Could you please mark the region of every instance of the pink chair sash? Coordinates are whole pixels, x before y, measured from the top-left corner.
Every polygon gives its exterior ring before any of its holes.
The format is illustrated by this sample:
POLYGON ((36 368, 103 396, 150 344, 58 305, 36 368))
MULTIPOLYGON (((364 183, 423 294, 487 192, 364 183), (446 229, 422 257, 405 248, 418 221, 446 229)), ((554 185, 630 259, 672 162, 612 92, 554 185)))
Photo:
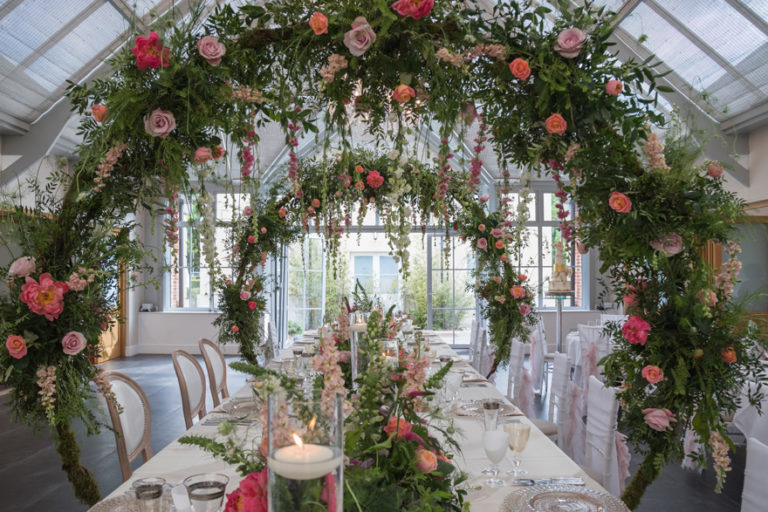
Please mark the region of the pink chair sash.
POLYGON ((519 403, 518 405, 521 411, 529 418, 535 418, 535 412, 533 408, 534 395, 533 382, 531 374, 527 369, 523 369, 521 380, 521 388, 519 396, 519 403))
POLYGON ((627 445, 627 436, 619 432, 615 432, 615 441, 618 469, 619 490, 623 493, 626 484, 625 481, 630 475, 629 467, 631 455, 627 445))
POLYGON ((564 442, 562 447, 566 454, 579 464, 584 463, 585 455, 586 432, 583 420, 584 394, 582 389, 575 382, 569 382, 568 386, 569 399, 568 422, 564 442))

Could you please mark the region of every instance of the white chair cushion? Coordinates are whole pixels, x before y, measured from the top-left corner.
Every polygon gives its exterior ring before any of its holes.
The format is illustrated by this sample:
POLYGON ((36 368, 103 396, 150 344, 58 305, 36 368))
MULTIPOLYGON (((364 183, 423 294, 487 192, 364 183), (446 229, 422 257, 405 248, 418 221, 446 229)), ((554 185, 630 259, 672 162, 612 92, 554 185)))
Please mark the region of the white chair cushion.
POLYGON ((188 357, 181 355, 178 359, 179 365, 182 371, 187 388, 189 399, 190 407, 193 411, 203 401, 204 383, 201 379, 196 366, 194 364, 188 357))
POLYGON ((120 404, 123 410, 120 415, 120 420, 126 445, 129 456, 139 445, 143 439, 146 414, 143 403, 140 397, 132 387, 122 380, 116 379, 112 379, 111 384, 117 403, 120 404))
POLYGON ((213 369, 214 379, 217 386, 221 385, 226 369, 225 362, 216 349, 205 342, 202 346, 211 362, 213 369))
POLYGON ((742 499, 741 512, 764 512, 768 503, 768 487, 766 484, 766 476, 768 473, 768 446, 753 438, 749 438, 747 442, 747 454, 742 499))

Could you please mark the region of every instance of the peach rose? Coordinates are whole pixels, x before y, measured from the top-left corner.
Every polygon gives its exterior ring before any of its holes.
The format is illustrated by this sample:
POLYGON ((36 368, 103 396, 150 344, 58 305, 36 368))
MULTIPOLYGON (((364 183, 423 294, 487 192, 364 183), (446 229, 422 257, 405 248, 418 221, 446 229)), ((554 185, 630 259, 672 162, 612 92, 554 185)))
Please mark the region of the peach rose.
POLYGON ((384 431, 390 436, 395 435, 399 438, 402 438, 412 431, 412 426, 409 422, 402 418, 399 418, 394 416, 390 416, 387 424, 384 428, 384 431))
POLYGON ((286 215, 287 212, 285 208, 281 208, 278 210, 278 214, 281 219, 284 219, 286 215))
POLYGON ((627 213, 631 211, 632 205, 631 200, 624 194, 615 190, 611 195, 609 199, 609 204, 612 209, 617 212, 622 213, 627 213))
POLYGON ((623 89, 623 85, 621 81, 616 80, 612 79, 607 82, 605 87, 607 94, 613 96, 617 96, 621 93, 623 89))
POLYGON ((654 384, 658 383, 663 379, 664 375, 663 370, 657 366, 651 365, 647 365, 642 369, 641 374, 649 383, 654 384))
POLYGON ((108 107, 102 104, 96 104, 91 107, 93 117, 98 123, 102 123, 106 116, 108 112, 108 107))
POLYGON ((560 114, 556 113, 547 118, 545 122, 545 126, 548 133, 561 135, 566 132, 567 125, 566 121, 560 114))
POLYGON ((205 36, 198 40, 197 45, 199 54, 212 66, 218 66, 221 62, 222 58, 226 53, 226 48, 223 43, 219 42, 218 37, 208 35, 210 36, 205 36))
POLYGON ((413 88, 404 84, 401 84, 397 86, 392 94, 393 99, 402 104, 407 102, 415 97, 415 92, 413 88))
POLYGON ((200 147, 195 151, 194 156, 194 163, 202 164, 212 159, 213 157, 212 153, 210 149, 205 147, 200 147))
POLYGON ((9 275, 23 278, 28 276, 35 272, 36 268, 35 258, 27 256, 23 256, 15 260, 11 265, 9 269, 9 275))
POLYGON ((431 451, 420 447, 416 450, 415 455, 417 462, 417 468, 422 472, 426 474, 433 472, 437 469, 437 456, 431 451))
POLYGON ((722 350, 721 355, 722 359, 727 363, 730 364, 737 362, 737 355, 735 349, 731 346, 730 346, 722 350))
POLYGON ((516 58, 509 64, 509 68, 513 75, 517 78, 524 81, 529 77, 531 73, 529 63, 525 60, 521 58, 516 58))
POLYGON ((328 19, 323 13, 319 12, 314 12, 309 21, 309 25, 312 29, 315 35, 319 35, 328 33, 328 19))
POLYGON ((16 359, 20 359, 27 354, 27 348, 26 343, 23 337, 18 335, 9 335, 7 339, 5 344, 10 356, 16 359))
POLYGON ((495 247, 498 249, 503 249, 505 244, 503 240, 497 240, 495 243, 495 247))
POLYGON ((563 57, 568 59, 572 59, 578 56, 586 40, 586 36, 583 31, 577 28, 570 28, 561 32, 558 36, 556 44, 554 46, 555 51, 563 57))
POLYGON ((70 331, 63 337, 61 342, 62 344, 63 352, 68 355, 76 355, 82 351, 87 345, 87 341, 85 337, 82 333, 75 331, 70 331))
POLYGON ((150 135, 159 137, 165 139, 176 127, 176 122, 173 113, 169 111, 165 111, 157 107, 149 116, 144 116, 144 124, 146 133, 150 135))

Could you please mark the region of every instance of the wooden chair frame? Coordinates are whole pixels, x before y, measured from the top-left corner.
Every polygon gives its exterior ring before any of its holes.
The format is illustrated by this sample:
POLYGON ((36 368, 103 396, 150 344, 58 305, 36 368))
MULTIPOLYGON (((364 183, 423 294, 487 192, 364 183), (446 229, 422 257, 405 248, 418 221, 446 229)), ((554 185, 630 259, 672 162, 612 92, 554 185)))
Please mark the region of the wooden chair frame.
POLYGON ((206 414, 206 385, 205 376, 202 368, 198 361, 190 354, 183 350, 175 350, 172 354, 173 365, 178 379, 181 393, 183 412, 187 430, 193 426, 193 418, 196 413, 201 420, 206 414), (178 360, 179 357, 184 357, 190 360, 197 371, 201 382, 201 401, 195 404, 191 404, 189 393, 183 371, 178 360))
POLYGON ((229 394, 227 384, 227 368, 223 353, 217 344, 206 338, 202 338, 199 342, 199 348, 204 360, 209 379, 209 383, 214 407, 218 407, 221 402, 219 395, 220 392, 222 398, 228 398, 229 394), (220 384, 217 384, 214 368, 214 364, 219 364, 211 359, 205 349, 206 346, 213 348, 216 354, 220 357, 223 364, 223 375, 220 384))
POLYGON ((105 396, 108 410, 114 431, 118 455, 123 481, 127 480, 132 476, 131 462, 141 454, 145 464, 153 455, 151 444, 151 412, 148 397, 138 383, 126 375, 113 371, 104 373, 104 378, 110 381, 119 380, 125 383, 135 391, 144 405, 145 413, 144 429, 141 441, 132 452, 128 454, 123 428, 118 409, 114 401, 105 396))

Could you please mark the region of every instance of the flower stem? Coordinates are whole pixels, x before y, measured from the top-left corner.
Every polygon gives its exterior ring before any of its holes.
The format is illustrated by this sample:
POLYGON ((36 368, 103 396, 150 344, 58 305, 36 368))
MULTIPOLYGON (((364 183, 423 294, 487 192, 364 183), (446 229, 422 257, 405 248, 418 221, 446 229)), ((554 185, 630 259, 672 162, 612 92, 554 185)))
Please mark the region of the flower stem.
POLYGON ((75 495, 81 502, 90 506, 94 505, 101 499, 97 484, 94 479, 93 474, 80 464, 80 450, 68 419, 56 425, 56 435, 54 439, 57 451, 61 457, 62 463, 62 469, 66 472, 68 479, 72 484, 75 495))
POLYGON ((660 475, 661 471, 656 468, 654 461, 656 454, 655 450, 648 453, 630 482, 622 494, 621 498, 630 510, 634 510, 639 506, 641 499, 649 485, 660 475))

